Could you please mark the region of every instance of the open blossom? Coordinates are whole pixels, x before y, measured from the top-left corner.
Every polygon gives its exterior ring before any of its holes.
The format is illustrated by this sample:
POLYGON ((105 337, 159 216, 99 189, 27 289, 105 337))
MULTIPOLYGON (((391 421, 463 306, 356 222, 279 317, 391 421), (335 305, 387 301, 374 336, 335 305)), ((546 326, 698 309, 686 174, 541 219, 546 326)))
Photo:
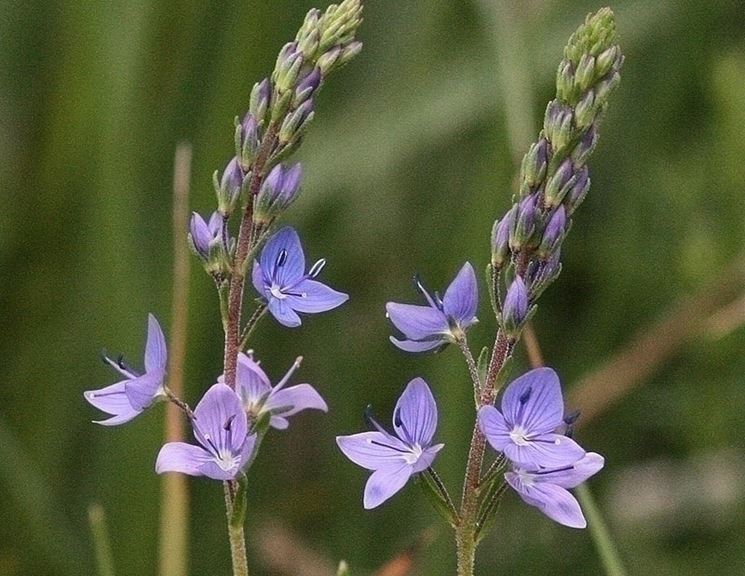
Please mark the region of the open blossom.
POLYGON ((551 519, 565 526, 576 528, 586 528, 586 521, 578 502, 567 489, 574 488, 602 469, 604 462, 603 456, 590 452, 573 464, 556 469, 528 470, 520 468, 516 468, 505 474, 505 478, 511 487, 516 490, 523 500, 530 505, 535 506, 551 519))
POLYGON ((217 383, 210 388, 196 407, 192 421, 193 431, 199 446, 180 442, 169 442, 162 447, 156 460, 156 473, 179 472, 193 476, 204 476, 217 480, 226 480, 235 479, 249 459, 255 445, 256 436, 248 433, 247 416, 236 393, 225 384, 217 383))
POLYGON ((400 349, 410 352, 422 352, 432 350, 459 339, 470 326, 477 322, 476 313, 478 302, 478 288, 475 273, 470 263, 466 262, 440 299, 439 293, 430 294, 417 279, 417 287, 427 301, 427 305, 415 305, 390 302, 386 304, 387 315, 396 328, 405 336, 404 340, 391 336, 390 340, 400 349))
POLYGON ((492 406, 484 406, 479 410, 478 419, 480 427, 491 446, 518 466, 533 470, 544 468, 555 468, 573 464, 585 456, 585 451, 569 437, 554 432, 564 424, 564 408, 559 379, 556 373, 550 368, 539 368, 530 371, 516 379, 505 390, 501 405, 501 412, 492 406))
POLYGON ((433 444, 433 439, 437 424, 437 406, 430 390, 424 379, 416 378, 409 383, 395 406, 393 420, 394 433, 390 433, 374 420, 368 418, 376 430, 348 436, 337 436, 337 444, 345 455, 356 464, 373 472, 366 484, 363 502, 365 509, 374 508, 388 499, 401 489, 412 476, 429 468, 443 444, 433 444))
POLYGON ((145 372, 141 376, 123 362, 123 358, 116 361, 104 356, 104 360, 126 379, 101 389, 83 392, 85 399, 95 407, 111 415, 109 419, 95 422, 104 425, 117 425, 130 421, 157 400, 165 396, 164 378, 166 373, 167 353, 164 335, 155 317, 151 313, 148 317, 148 332, 144 355, 145 372))
MULTIPOLYGON (((301 358, 298 358, 291 368, 276 386, 272 387, 269 378, 256 361, 246 354, 240 353, 238 357, 236 380, 236 391, 247 414, 255 421, 260 420, 264 414, 270 413, 270 426, 277 429, 286 429, 289 425, 288 418, 305 409, 315 409, 327 412, 328 408, 325 402, 318 392, 311 386, 305 383, 289 387, 285 387, 289 380, 300 364, 301 358)), ((225 377, 221 376, 220 381, 225 377)))
POLYGON ((320 313, 336 308, 348 299, 348 295, 334 290, 314 279, 319 275, 326 263, 323 259, 316 262, 306 274, 305 269, 305 259, 299 236, 292 227, 284 227, 271 237, 263 249, 259 260, 254 263, 252 278, 255 289, 266 299, 269 311, 280 324, 289 327, 298 327, 302 322, 297 312, 306 313, 320 313))

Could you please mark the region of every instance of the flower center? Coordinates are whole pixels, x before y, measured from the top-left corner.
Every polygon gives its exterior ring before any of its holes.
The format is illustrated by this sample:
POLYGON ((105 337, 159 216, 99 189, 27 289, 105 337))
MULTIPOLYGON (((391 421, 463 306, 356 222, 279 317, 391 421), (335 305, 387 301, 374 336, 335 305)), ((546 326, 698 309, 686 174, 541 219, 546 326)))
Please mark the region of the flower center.
POLYGON ((231 470, 238 464, 238 459, 233 454, 226 450, 224 450, 219 452, 216 458, 216 461, 219 467, 226 472, 231 470))
POLYGON ((417 462, 423 453, 423 448, 418 444, 414 444, 411 448, 410 452, 404 454, 403 457, 406 463, 411 465, 417 462))
POLYGON ((276 298, 280 300, 284 299, 288 296, 281 291, 281 287, 275 283, 274 282, 270 288, 270 293, 276 298))
POLYGON ((530 444, 530 439, 526 430, 521 427, 515 427, 509 434, 510 438, 516 445, 521 446, 525 446, 530 444))

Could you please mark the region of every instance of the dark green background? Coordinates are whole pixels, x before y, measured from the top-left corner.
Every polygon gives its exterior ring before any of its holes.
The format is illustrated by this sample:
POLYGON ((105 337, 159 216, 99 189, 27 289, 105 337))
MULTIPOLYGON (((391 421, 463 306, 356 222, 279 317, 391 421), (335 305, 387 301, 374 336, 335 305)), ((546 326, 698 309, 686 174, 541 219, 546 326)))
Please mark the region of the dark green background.
MULTIPOLYGON (((162 406, 124 427, 109 430, 89 423, 96 412, 82 400, 82 391, 116 381, 96 356, 104 346, 139 362, 147 312, 156 313, 169 333, 171 172, 174 146, 184 138, 194 145, 192 206, 203 213, 212 209, 211 173, 231 157, 232 117, 245 111, 251 84, 270 72, 278 48, 293 35, 313 1, 97 0, 5 0, 0 7, 0 450, 0 574, 42 576, 94 573, 85 510, 92 500, 105 504, 119 574, 156 574, 159 478, 152 471, 161 436, 162 406)), ((468 376, 455 349, 424 358, 404 355, 390 345, 384 302, 412 300, 411 274, 418 270, 432 286, 443 286, 467 258, 481 270, 487 261, 490 224, 509 204, 515 170, 504 105, 505 88, 514 90, 536 126, 553 91, 554 72, 568 35, 597 4, 585 1, 370 0, 360 35, 366 46, 358 60, 331 79, 317 102, 317 117, 299 156, 306 166, 305 192, 286 218, 301 230, 309 259, 327 257, 326 281, 352 295, 347 306, 309 319, 296 331, 266 321, 256 334, 255 348, 272 378, 279 377, 298 353, 305 357, 301 378, 316 385, 331 406, 331 413, 299 415, 288 431, 271 433, 251 473, 248 534, 275 518, 330 560, 347 558, 357 574, 366 574, 412 542, 418 532, 438 521, 412 486, 381 509, 366 513, 360 504, 365 473, 338 454, 333 436, 362 430, 362 409, 370 402, 384 418, 407 380, 421 374, 432 384, 440 406, 439 440, 446 442, 437 467, 457 495, 472 421, 468 376), (509 75, 522 61, 528 87, 509 75)), ((603 362, 635 332, 664 312, 678 298, 714 280, 741 250, 745 236, 745 28, 741 1, 638 0, 615 3, 626 64, 590 167, 594 185, 565 245, 565 272, 543 299, 535 324, 550 362, 570 384, 603 362)), ((606 469, 591 483, 633 575, 737 574, 744 564, 745 490, 743 483, 745 333, 739 330, 721 339, 693 338, 640 389, 581 431, 581 443, 607 455, 606 469)), ((589 533, 558 527, 509 493, 495 528, 480 550, 481 574, 600 574, 589 533)), ((193 266, 187 398, 194 403, 221 370, 221 333, 211 281, 193 266)), ((193 479, 192 575, 229 573, 220 486, 193 479)), ((420 575, 454 574, 453 547, 443 528, 421 559, 420 575)), ((485 345, 493 325, 482 297, 481 324, 470 333, 473 344, 485 345)), ((269 574, 250 545, 255 574, 269 574)))

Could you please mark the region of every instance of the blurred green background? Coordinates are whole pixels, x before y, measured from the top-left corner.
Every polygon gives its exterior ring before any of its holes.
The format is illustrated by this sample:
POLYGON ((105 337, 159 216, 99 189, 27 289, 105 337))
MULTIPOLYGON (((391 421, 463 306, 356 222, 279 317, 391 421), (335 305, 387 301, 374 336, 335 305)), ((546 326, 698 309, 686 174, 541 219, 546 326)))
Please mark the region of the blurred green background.
MULTIPOLYGON (((92 501, 105 505, 118 574, 156 574, 159 480, 152 470, 162 434, 162 406, 124 427, 109 430, 89 423, 97 415, 81 393, 116 381, 96 357, 103 347, 140 361, 147 312, 156 313, 169 334, 171 275, 171 179, 174 147, 184 138, 194 146, 192 207, 206 213, 214 206, 210 174, 232 155, 232 118, 246 109, 251 84, 270 72, 279 47, 292 37, 313 0, 234 1, 178 0, 5 0, 0 8, 0 431, 0 575, 62 576, 95 573, 85 510, 92 501)), ((418 270, 431 286, 444 286, 466 258, 482 269, 488 261, 490 223, 509 206, 517 157, 533 137, 553 88, 555 70, 568 35, 597 4, 589 1, 369 0, 360 36, 366 47, 358 59, 330 80, 319 99, 316 119, 299 155, 306 167, 305 192, 286 218, 301 230, 309 259, 328 258, 325 280, 352 296, 338 311, 313 317, 291 332, 268 320, 258 329, 254 348, 272 378, 280 377, 298 353, 306 357, 300 375, 324 394, 332 411, 297 416, 288 432, 272 432, 251 472, 248 529, 254 574, 277 574, 257 543, 273 521, 329 562, 345 557, 358 574, 370 573, 438 522, 413 486, 375 512, 360 506, 365 473, 341 457, 333 436, 362 430, 362 411, 369 402, 384 419, 408 379, 422 374, 434 388, 441 412, 439 472, 457 496, 472 424, 468 375, 456 350, 426 357, 405 356, 390 345, 384 302, 414 300, 409 278, 418 270)), ((570 388, 684 296, 723 279, 745 288, 727 265, 742 254, 745 241, 745 30, 742 1, 631 0, 614 3, 626 64, 590 166, 593 185, 565 246, 564 273, 543 299, 535 325, 548 359, 570 388)), ((632 574, 678 575, 743 573, 745 517, 745 331, 739 329, 742 305, 714 315, 715 330, 704 322, 638 388, 582 428, 580 442, 607 456, 607 468, 590 483, 632 574)), ((479 557, 482 574, 601 574, 589 534, 556 526, 510 493, 479 557)), ((221 333, 211 281, 193 263, 186 397, 194 403, 221 370, 221 333)), ((221 490, 213 481, 192 480, 191 575, 229 573, 221 490)), ((417 573, 436 576, 455 573, 450 533, 442 527, 418 560, 417 573)), ((482 297, 481 324, 471 334, 472 344, 486 345, 493 325, 482 297)))

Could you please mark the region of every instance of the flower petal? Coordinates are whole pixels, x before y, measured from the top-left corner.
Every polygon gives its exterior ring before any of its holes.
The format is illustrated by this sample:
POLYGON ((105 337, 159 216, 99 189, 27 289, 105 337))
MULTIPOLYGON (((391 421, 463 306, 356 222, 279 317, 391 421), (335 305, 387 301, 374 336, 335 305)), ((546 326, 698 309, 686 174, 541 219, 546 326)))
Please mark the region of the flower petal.
POLYGON ((478 414, 478 419, 479 427, 489 443, 497 452, 503 452, 506 445, 514 443, 510 437, 510 430, 501 413, 493 406, 488 405, 479 409, 478 414))
POLYGON ((443 310, 447 316, 455 319, 461 327, 465 328, 474 322, 475 317, 478 305, 478 286, 476 276, 472 265, 468 262, 466 262, 448 287, 443 298, 443 310))
POLYGON ((269 284, 273 282, 282 287, 294 284, 305 274, 305 261, 303 251, 298 233, 291 227, 283 227, 267 241, 260 258, 260 266, 269 284), (280 255, 284 251, 286 255, 280 259, 280 255))
POLYGON ((422 472, 431 466, 440 450, 444 447, 444 444, 436 444, 425 449, 413 465, 412 469, 414 473, 422 472))
POLYGON ((392 336, 388 337, 395 346, 404 351, 409 352, 416 353, 430 351, 446 344, 446 341, 442 339, 437 339, 421 341, 407 340, 399 340, 392 336))
POLYGON ((280 389, 275 393, 271 393, 263 407, 268 410, 280 410, 279 415, 284 418, 291 416, 305 409, 315 409, 327 412, 328 408, 327 404, 316 390, 310 384, 301 384, 290 387, 280 389))
POLYGON ((400 440, 391 435, 376 431, 371 431, 347 436, 340 436, 336 437, 337 444, 346 457, 357 465, 370 470, 376 470, 382 468, 395 468, 406 461, 404 456, 410 454, 410 448, 400 440))
POLYGON ((250 458, 255 446, 256 435, 250 435, 245 438, 245 442, 232 453, 233 458, 232 464, 228 469, 218 464, 218 459, 213 457, 207 460, 200 465, 200 474, 216 480, 230 480, 235 479, 242 470, 250 458))
POLYGON ((286 300, 293 309, 300 312, 309 313, 318 313, 330 310, 339 306, 350 298, 347 294, 336 291, 324 284, 315 280, 305 279, 292 289, 293 294, 288 294, 286 300))
POLYGON ((518 493, 525 502, 536 507, 548 517, 562 525, 575 528, 586 528, 586 521, 578 502, 565 488, 552 484, 539 484, 529 485, 523 482, 518 474, 509 472, 505 474, 506 480, 518 493))
POLYGON ((519 466, 529 470, 550 469, 571 465, 582 459, 586 454, 583 448, 570 438, 566 436, 551 433, 538 436, 530 440, 524 445, 519 445, 513 442, 505 444, 503 450, 506 457, 519 466))
POLYGON ((269 297, 268 302, 268 308, 271 313, 279 323, 287 327, 297 327, 301 325, 301 320, 297 313, 290 307, 286 300, 280 300, 273 297, 269 297))
POLYGON ((537 483, 548 483, 567 488, 574 488, 602 469, 604 465, 604 458, 599 454, 590 452, 570 466, 560 468, 555 470, 541 471, 535 474, 534 481, 537 483))
POLYGON ((149 372, 137 378, 125 382, 125 391, 130 404, 140 412, 152 405, 155 400, 160 394, 164 376, 162 371, 158 370, 153 372, 149 372))
POLYGON ((406 465, 396 468, 386 468, 377 470, 371 475, 366 484, 364 494, 363 504, 365 509, 371 509, 377 507, 396 493, 405 485, 413 473, 411 465, 406 465))
POLYGON ((436 403, 431 391, 426 382, 421 378, 415 378, 408 383, 406 388, 398 400, 394 409, 393 425, 396 433, 400 438, 411 445, 418 445, 423 448, 429 446, 436 430, 438 417, 436 403))
MULTIPOLYGON (((250 357, 243 353, 239 353, 237 362, 236 383, 236 390, 245 408, 249 407, 265 397, 271 390, 271 385, 268 377, 259 364, 250 357)), ((218 379, 218 382, 224 382, 224 375, 218 379)))
POLYGON ((539 368, 530 371, 515 379, 507 388, 502 399, 502 413, 509 426, 519 426, 529 435, 551 433, 563 423, 564 408, 559 379, 556 373, 551 368, 539 368))
POLYGON ((200 447, 181 442, 169 442, 162 447, 157 457, 155 469, 158 474, 166 472, 178 472, 193 476, 199 476, 203 475, 201 468, 204 463, 212 460, 212 455, 207 451, 200 447))
POLYGON ((145 368, 146 372, 151 372, 160 371, 165 372, 167 364, 167 351, 165 339, 163 332, 156 318, 152 314, 148 314, 148 332, 145 350, 144 359, 145 368))
POLYGON ((444 313, 432 307, 388 302, 386 306, 387 315, 396 328, 405 335, 408 340, 420 340, 431 339, 436 336, 449 333, 450 329, 447 319, 444 313))
POLYGON ((209 388, 194 410, 195 420, 193 424, 195 437, 204 448, 216 456, 221 453, 238 454, 245 442, 248 430, 246 413, 237 394, 225 384, 218 383, 209 388))
POLYGON ((121 381, 101 389, 88 391, 84 392, 85 399, 92 405, 102 411, 112 415, 113 417, 106 420, 94 421, 96 423, 108 426, 122 424, 131 420, 141 413, 141 411, 133 408, 128 399, 125 390, 125 385, 127 381, 121 381))
POLYGON ((270 298, 267 288, 265 279, 265 275, 260 265, 257 261, 254 261, 252 272, 252 282, 254 287, 258 293, 262 296, 266 298, 270 298))

